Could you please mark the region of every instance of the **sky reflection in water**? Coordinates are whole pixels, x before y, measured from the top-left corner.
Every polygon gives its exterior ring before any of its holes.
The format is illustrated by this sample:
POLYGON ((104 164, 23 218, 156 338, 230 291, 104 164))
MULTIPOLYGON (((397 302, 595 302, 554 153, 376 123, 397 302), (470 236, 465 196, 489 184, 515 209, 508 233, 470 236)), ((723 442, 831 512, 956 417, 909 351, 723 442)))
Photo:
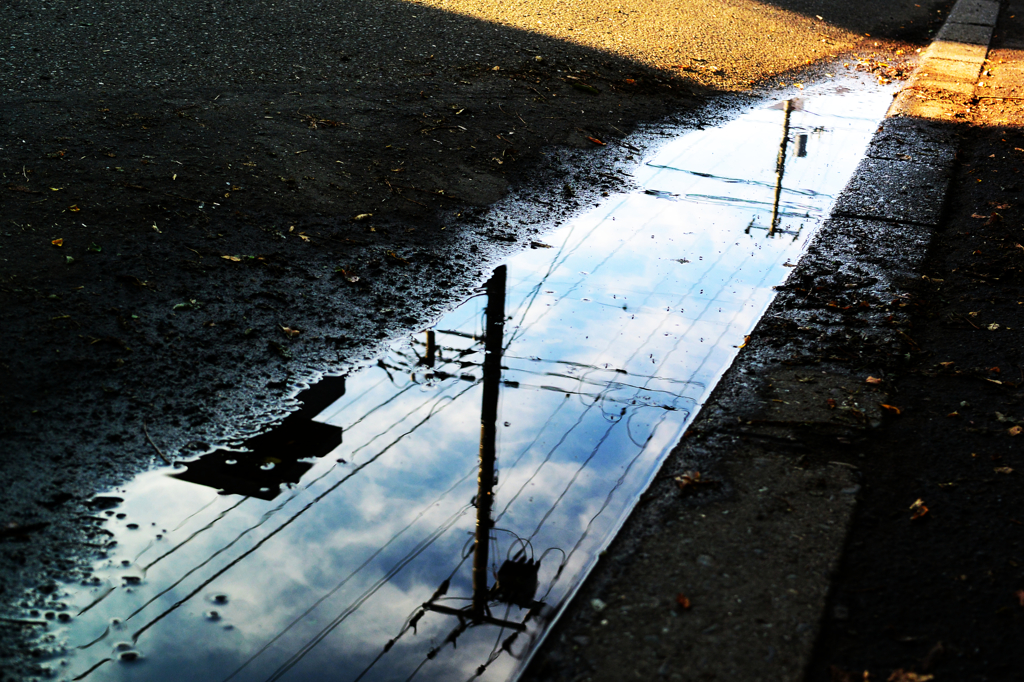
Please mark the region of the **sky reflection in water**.
MULTIPOLYGON (((527 625, 522 635, 492 623, 472 624, 473 566, 486 296, 475 297, 441 320, 434 330, 432 367, 424 334, 397 345, 378 365, 344 379, 343 394, 316 418, 341 429, 345 443, 328 453, 291 453, 300 482, 244 497, 152 472, 117 492, 125 501, 108 516, 118 544, 90 587, 70 586, 66 602, 76 616, 60 631, 71 651, 58 676, 94 680, 391 680, 509 679, 592 565, 749 333, 832 201, 848 179, 889 100, 888 93, 844 93, 835 84, 810 95, 792 116, 777 235, 768 237, 784 111, 762 107, 716 129, 689 133, 667 143, 634 171, 642 190, 613 197, 541 239, 551 247, 527 250, 509 260, 496 449, 497 457, 488 583, 493 588, 497 568, 520 550, 540 563, 532 609, 489 600, 490 618, 527 625), (447 593, 430 600, 446 580, 447 593), (428 600, 440 609, 422 611, 428 600)), ((255 466, 287 468, 287 456, 255 466)))

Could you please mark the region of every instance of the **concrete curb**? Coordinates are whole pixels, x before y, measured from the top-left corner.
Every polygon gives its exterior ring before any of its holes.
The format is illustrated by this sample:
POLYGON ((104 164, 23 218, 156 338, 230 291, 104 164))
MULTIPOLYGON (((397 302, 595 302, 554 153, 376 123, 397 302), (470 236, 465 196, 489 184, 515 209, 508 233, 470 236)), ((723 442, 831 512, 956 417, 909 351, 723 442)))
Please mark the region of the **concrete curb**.
POLYGON ((857 467, 832 460, 857 458, 857 443, 884 419, 885 384, 866 383, 867 375, 883 376, 886 364, 912 347, 901 308, 910 281, 919 279, 933 232, 940 225, 955 166, 956 144, 944 122, 962 119, 985 60, 1000 6, 989 0, 959 0, 917 69, 893 103, 859 167, 801 261, 741 353, 618 536, 522 676, 529 680, 714 679, 796 681, 804 679, 823 618, 832 575, 839 565, 859 491, 857 467), (691 469, 723 483, 718 490, 682 498, 670 478, 691 469), (679 608, 679 593, 689 598, 693 608, 679 608))
POLYGON ((948 120, 962 118, 964 101, 971 97, 985 61, 999 12, 999 3, 991 0, 958 0, 935 40, 924 53, 923 60, 906 85, 896 97, 888 115, 892 117, 903 116, 929 120, 948 120))

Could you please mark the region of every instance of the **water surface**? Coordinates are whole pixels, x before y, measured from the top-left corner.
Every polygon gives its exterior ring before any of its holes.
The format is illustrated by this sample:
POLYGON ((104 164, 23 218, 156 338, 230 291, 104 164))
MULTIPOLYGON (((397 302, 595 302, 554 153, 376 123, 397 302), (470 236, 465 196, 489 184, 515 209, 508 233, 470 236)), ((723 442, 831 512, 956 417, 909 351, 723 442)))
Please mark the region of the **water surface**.
POLYGON ((240 451, 210 453, 182 469, 148 472, 96 504, 117 542, 89 585, 69 585, 62 597, 71 620, 51 626, 68 647, 54 669, 60 679, 227 682, 402 680, 511 679, 578 586, 733 358, 852 172, 891 98, 887 92, 829 84, 790 104, 763 105, 715 129, 678 134, 630 170, 641 189, 610 197, 508 261, 481 291, 430 329, 395 345, 376 365, 351 376, 328 378, 301 398, 306 408, 240 451))

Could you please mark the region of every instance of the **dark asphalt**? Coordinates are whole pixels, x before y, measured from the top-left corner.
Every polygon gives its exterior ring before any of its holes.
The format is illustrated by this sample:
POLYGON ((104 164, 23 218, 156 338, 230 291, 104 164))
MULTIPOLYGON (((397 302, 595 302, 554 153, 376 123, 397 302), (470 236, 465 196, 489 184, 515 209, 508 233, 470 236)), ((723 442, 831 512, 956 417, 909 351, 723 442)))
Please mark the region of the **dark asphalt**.
MULTIPOLYGON (((614 184, 601 174, 602 162, 633 153, 623 146, 598 147, 589 137, 612 143, 639 125, 666 119, 699 125, 714 94, 821 77, 829 58, 853 50, 881 55, 925 45, 944 5, 868 2, 830 9, 813 4, 704 3, 668 8, 640 2, 617 9, 540 4, 493 7, 487 4, 366 2, 340 6, 304 3, 92 4, 16 0, 0 6, 0 160, 3 226, 0 230, 0 438, 2 595, 10 613, 49 598, 55 579, 75 579, 103 540, 103 531, 86 521, 90 496, 159 460, 142 426, 170 456, 181 456, 236 434, 240 420, 259 420, 319 366, 350 367, 367 360, 381 343, 433 318, 476 284, 485 265, 525 243, 550 215, 527 215, 520 226, 489 225, 483 211, 512 187, 528 187, 545 179, 568 189, 553 200, 553 213, 571 212, 614 184), (608 32, 597 22, 609 12, 626 17, 608 32), (297 339, 279 333, 281 324, 303 330, 297 339), (352 286, 340 270, 361 276, 352 286)), ((1 628, 5 676, 21 680, 46 659, 47 644, 23 648, 31 629, 9 622, 1 628)))

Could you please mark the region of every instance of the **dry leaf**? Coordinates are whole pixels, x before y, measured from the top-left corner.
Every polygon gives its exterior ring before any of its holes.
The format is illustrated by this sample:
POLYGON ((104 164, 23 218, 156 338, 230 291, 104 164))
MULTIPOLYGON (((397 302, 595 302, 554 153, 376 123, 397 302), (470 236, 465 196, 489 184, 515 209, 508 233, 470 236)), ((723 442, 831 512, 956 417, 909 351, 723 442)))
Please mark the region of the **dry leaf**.
POLYGON ((1021 426, 1017 425, 1008 429, 1007 431, 1010 436, 1016 436, 1021 434, 1023 430, 1021 426))
POLYGON ((702 476, 700 472, 694 470, 685 472, 681 475, 674 478, 680 489, 684 489, 689 486, 699 485, 702 481, 702 476))
POLYGON ((682 593, 678 593, 676 596, 676 602, 679 607, 685 610, 690 609, 692 605, 690 600, 682 593))
POLYGON ((895 413, 895 414, 900 415, 902 411, 897 407, 889 404, 879 403, 882 408, 895 413))
POLYGON ((870 376, 866 378, 866 383, 873 384, 877 385, 883 383, 884 380, 880 378, 872 377, 874 376, 870 376))
POLYGON ((1024 590, 1016 590, 1015 595, 1018 599, 1019 603, 1021 607, 1024 607, 1024 590))
POLYGON ((928 674, 919 674, 901 669, 897 669, 892 673, 888 679, 888 682, 927 682, 934 679, 934 675, 928 674))
POLYGON ((51 244, 56 247, 61 247, 63 244, 63 238, 56 238, 51 241, 51 244))
POLYGON ((300 334, 300 330, 280 325, 280 327, 285 334, 290 337, 294 337, 300 334))
POLYGON ((999 473, 1005 474, 1009 474, 1013 473, 1014 469, 1007 466, 999 467, 994 468, 994 472, 999 473))
POLYGON ((833 664, 829 669, 829 676, 830 682, 867 682, 870 678, 870 673, 866 670, 862 673, 858 673, 846 671, 833 664))
POLYGON ((371 213, 364 213, 356 215, 351 219, 354 221, 362 221, 372 217, 374 215, 371 213))
POLYGON ((348 282, 353 283, 359 282, 360 277, 348 271, 343 268, 338 267, 334 270, 342 275, 348 282))
POLYGON ((240 262, 241 258, 237 256, 225 255, 224 255, 220 258, 234 262, 240 262))
POLYGON ((913 513, 910 520, 916 520, 923 517, 929 513, 928 507, 924 503, 919 497, 909 508, 913 513))

